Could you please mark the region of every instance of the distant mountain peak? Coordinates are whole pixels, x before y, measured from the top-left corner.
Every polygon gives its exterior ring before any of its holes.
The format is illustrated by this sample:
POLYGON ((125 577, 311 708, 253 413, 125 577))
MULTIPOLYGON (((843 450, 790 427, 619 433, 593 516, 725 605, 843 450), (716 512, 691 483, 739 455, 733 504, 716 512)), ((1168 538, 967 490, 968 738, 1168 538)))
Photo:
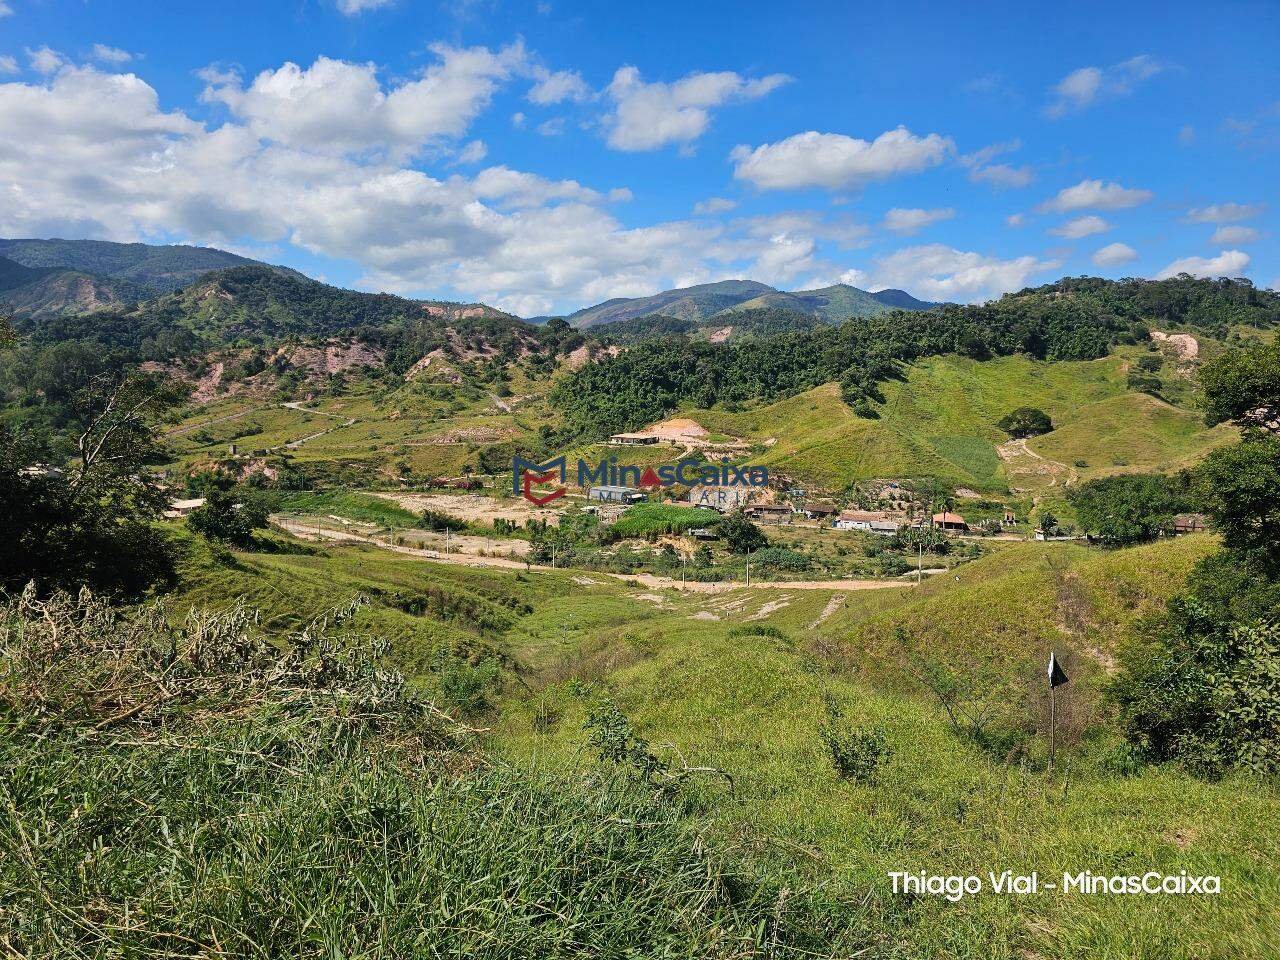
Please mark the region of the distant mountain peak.
POLYGON ((772 309, 817 317, 826 322, 838 322, 851 317, 877 315, 894 309, 925 310, 935 306, 896 289, 871 293, 845 283, 839 283, 821 288, 791 292, 782 291, 758 281, 735 279, 667 290, 647 297, 615 298, 570 314, 567 318, 572 325, 581 329, 649 316, 663 316, 698 323, 716 318, 729 319, 735 313, 745 310, 772 309))

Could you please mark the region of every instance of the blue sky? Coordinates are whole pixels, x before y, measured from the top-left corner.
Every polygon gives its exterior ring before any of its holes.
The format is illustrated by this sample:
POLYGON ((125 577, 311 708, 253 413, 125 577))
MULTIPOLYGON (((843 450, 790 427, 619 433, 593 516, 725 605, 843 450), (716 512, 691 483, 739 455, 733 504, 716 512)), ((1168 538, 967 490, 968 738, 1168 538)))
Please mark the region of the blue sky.
POLYGON ((209 4, 0 0, 0 236, 62 236, 207 243, 290 265, 340 285, 459 300, 483 300, 525 315, 562 312, 607 298, 732 277, 752 277, 791 290, 842 281, 873 289, 893 285, 930 299, 977 301, 1064 275, 1159 276, 1174 272, 1247 276, 1260 285, 1280 286, 1280 4, 992 4, 917 3, 645 3, 347 0, 209 4))

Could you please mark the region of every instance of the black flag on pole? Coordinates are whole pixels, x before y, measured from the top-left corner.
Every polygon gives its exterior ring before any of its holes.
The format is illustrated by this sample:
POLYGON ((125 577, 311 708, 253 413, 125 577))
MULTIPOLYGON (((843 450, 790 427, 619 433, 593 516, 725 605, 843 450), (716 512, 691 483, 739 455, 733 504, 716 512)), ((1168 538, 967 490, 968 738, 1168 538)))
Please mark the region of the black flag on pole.
POLYGON ((1069 678, 1056 659, 1055 653, 1051 651, 1048 664, 1047 675, 1051 689, 1066 684, 1069 678))

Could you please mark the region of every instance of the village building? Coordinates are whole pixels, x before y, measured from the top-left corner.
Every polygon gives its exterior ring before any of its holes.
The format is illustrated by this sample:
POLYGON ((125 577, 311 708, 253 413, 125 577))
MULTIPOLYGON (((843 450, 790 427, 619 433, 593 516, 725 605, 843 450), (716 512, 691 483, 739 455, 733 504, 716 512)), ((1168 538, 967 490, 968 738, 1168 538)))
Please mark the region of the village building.
POLYGON ((837 509, 833 504, 811 501, 804 503, 801 508, 801 513, 808 519, 821 521, 826 520, 837 515, 837 509))
POLYGON ((888 514, 883 512, 856 510, 846 510, 840 514, 833 523, 834 529, 849 530, 858 530, 875 533, 882 535, 892 535, 897 533, 901 526, 900 522, 888 514))
POLYGON ((1175 516, 1171 525, 1166 532, 1173 537, 1207 530, 1207 521, 1204 515, 1196 513, 1188 513, 1175 516))
POLYGON ((169 509, 164 511, 164 517, 172 519, 186 517, 205 505, 206 498, 177 499, 171 502, 169 509))
POLYGON ((588 493, 588 499, 604 502, 631 504, 647 501, 647 496, 643 492, 634 488, 622 486, 602 485, 589 488, 588 493))
POLYGON ((765 522, 780 523, 789 522, 793 512, 789 506, 782 504, 763 503, 748 505, 744 510, 745 514, 755 519, 765 522))
POLYGON ((659 439, 656 435, 645 433, 636 433, 622 433, 611 435, 608 441, 609 445, 630 446, 640 446, 653 445, 658 443, 659 439))
POLYGON ((933 527, 947 532, 967 532, 969 527, 963 516, 945 511, 933 515, 932 520, 933 527))

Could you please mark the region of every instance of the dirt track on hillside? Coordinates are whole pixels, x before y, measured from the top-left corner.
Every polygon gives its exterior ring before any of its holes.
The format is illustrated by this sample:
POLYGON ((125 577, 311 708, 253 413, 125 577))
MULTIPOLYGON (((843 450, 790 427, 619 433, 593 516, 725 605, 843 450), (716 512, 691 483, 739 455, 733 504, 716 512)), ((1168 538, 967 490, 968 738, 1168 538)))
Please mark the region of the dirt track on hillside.
MULTIPOLYGON (((695 581, 682 582, 678 579, 646 574, 620 574, 584 570, 584 576, 607 577, 651 588, 667 588, 707 594, 725 593, 740 589, 783 590, 823 590, 844 592, 913 586, 911 582, 849 579, 825 581, 759 581, 749 584, 736 581, 707 582, 695 581)), ((562 569, 505 558, 454 553, 447 555, 438 551, 393 545, 369 536, 342 530, 333 530, 274 515, 271 520, 277 527, 302 539, 366 544, 425 560, 465 566, 521 570, 545 570, 562 569)))

